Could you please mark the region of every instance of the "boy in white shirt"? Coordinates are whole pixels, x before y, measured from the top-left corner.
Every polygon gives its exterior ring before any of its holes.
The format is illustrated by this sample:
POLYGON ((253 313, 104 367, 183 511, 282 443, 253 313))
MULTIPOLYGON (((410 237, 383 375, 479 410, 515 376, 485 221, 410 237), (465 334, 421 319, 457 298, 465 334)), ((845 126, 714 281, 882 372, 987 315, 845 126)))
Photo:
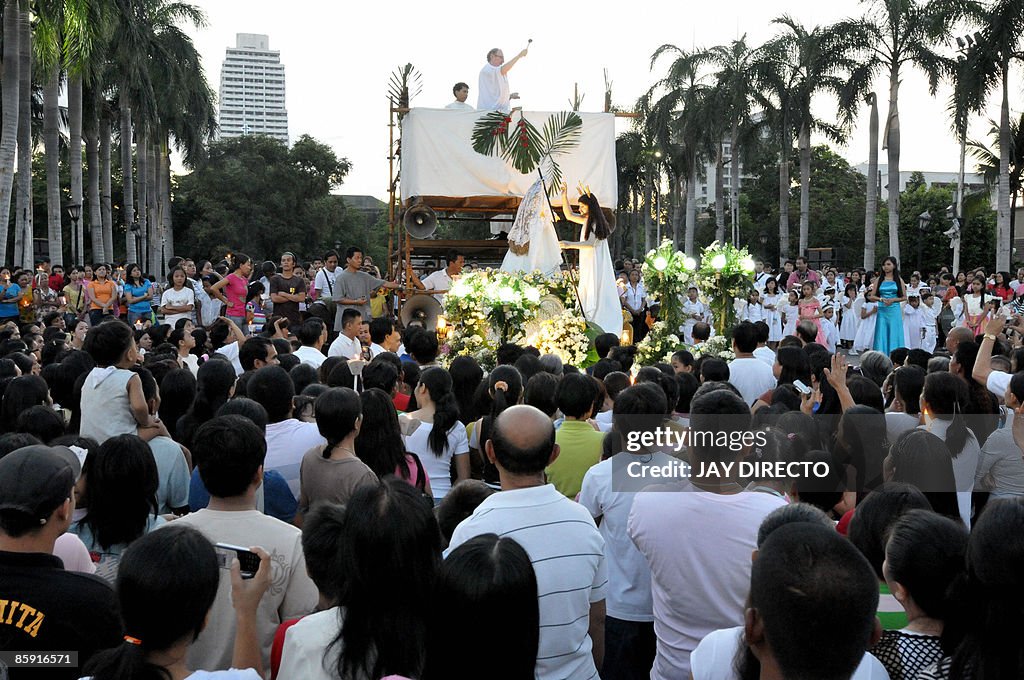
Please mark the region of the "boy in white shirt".
POLYGON ((931 291, 925 287, 921 294, 921 320, 923 331, 923 337, 921 343, 920 348, 930 353, 934 353, 937 342, 937 315, 934 303, 935 298, 931 291))
POLYGON ((904 335, 907 349, 921 349, 922 337, 924 329, 923 322, 923 311, 920 298, 917 292, 909 292, 908 288, 908 300, 903 309, 903 315, 904 335))

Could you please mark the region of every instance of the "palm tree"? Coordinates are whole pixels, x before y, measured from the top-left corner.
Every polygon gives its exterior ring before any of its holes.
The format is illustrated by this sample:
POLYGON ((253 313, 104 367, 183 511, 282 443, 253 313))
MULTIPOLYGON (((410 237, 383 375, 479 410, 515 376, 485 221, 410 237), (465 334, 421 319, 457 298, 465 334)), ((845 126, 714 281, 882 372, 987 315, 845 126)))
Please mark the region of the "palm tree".
POLYGON ((834 124, 815 118, 811 109, 812 100, 820 93, 827 93, 841 101, 851 85, 852 77, 863 71, 863 66, 858 60, 859 53, 869 45, 868 33, 857 22, 841 22, 824 28, 816 26, 810 31, 792 17, 785 15, 773 21, 784 27, 784 32, 773 43, 797 68, 795 108, 800 164, 800 202, 799 253, 806 253, 809 243, 811 133, 821 134, 837 143, 843 143, 851 117, 840 112, 840 123, 834 124))
MULTIPOLYGON (((636 233, 639 208, 640 203, 639 198, 644 186, 645 174, 642 158, 645 145, 640 133, 634 130, 621 133, 616 140, 616 151, 618 183, 618 213, 621 218, 628 215, 629 225, 629 232, 632 237, 632 253, 637 251, 636 233)), ((626 235, 625 226, 621 221, 616 231, 616 257, 621 256, 626 235)))
POLYGON ((982 91, 987 94, 999 86, 1001 93, 1001 102, 999 128, 999 165, 997 211, 997 246, 996 269, 1004 271, 1010 269, 1012 248, 1012 230, 1011 195, 1016 196, 1012 190, 1010 178, 1011 155, 1014 144, 1009 108, 1009 74, 1011 62, 1022 57, 1019 50, 1021 32, 1024 28, 1024 3, 1020 0, 997 0, 984 14, 984 24, 976 48, 967 54, 968 68, 972 68, 981 81, 982 91))
POLYGON ((10 261, 28 269, 32 266, 34 239, 33 219, 32 156, 34 144, 33 127, 33 103, 36 92, 32 80, 32 29, 29 11, 30 1, 22 0, 19 49, 19 75, 18 152, 18 170, 17 175, 15 252, 10 261))
POLYGON ((877 96, 874 92, 870 92, 865 99, 870 108, 869 123, 869 144, 867 188, 865 216, 864 256, 863 265, 865 270, 870 271, 874 269, 876 253, 876 220, 878 208, 878 172, 879 120, 877 100, 877 96))
POLYGON ((899 237, 900 126, 898 106, 901 70, 906 65, 917 66, 928 77, 929 93, 934 97, 941 77, 952 71, 953 62, 932 49, 934 44, 947 42, 954 23, 973 9, 970 0, 866 0, 871 5, 864 26, 873 36, 873 49, 878 65, 889 74, 889 103, 883 145, 888 152, 888 222, 890 255, 898 259, 900 255, 899 237))
MULTIPOLYGON (((742 143, 743 138, 750 136, 756 138, 756 134, 751 135, 753 124, 751 110, 755 97, 755 66, 758 53, 746 45, 746 34, 729 44, 710 48, 708 52, 710 61, 718 68, 714 75, 718 92, 718 100, 721 107, 718 117, 728 127, 730 144, 730 209, 735 218, 738 214, 738 202, 741 156, 750 156, 742 152, 748 145, 742 143)), ((720 175, 721 158, 716 161, 716 181, 718 185, 716 192, 716 218, 724 212, 724 207, 717 197, 722 196, 720 175)), ((721 228, 716 221, 716 240, 724 240, 724 221, 721 228)))
POLYGON ((710 61, 707 51, 684 51, 672 45, 662 45, 651 57, 652 70, 660 56, 667 53, 676 55, 665 77, 657 82, 645 96, 650 100, 660 93, 660 97, 650 106, 650 113, 645 121, 650 134, 664 154, 672 188, 672 195, 678 198, 683 180, 686 187, 686 203, 684 246, 685 252, 693 252, 696 220, 696 203, 695 188, 699 180, 700 161, 708 156, 709 139, 717 136, 716 144, 721 149, 721 127, 710 129, 707 124, 711 118, 706 113, 705 102, 712 96, 712 88, 706 81, 701 69, 710 61))
POLYGON ((3 83, 2 104, 2 127, 0 127, 0 237, 0 263, 7 262, 7 246, 11 196, 13 191, 15 157, 17 149, 19 98, 19 47, 21 14, 18 0, 5 0, 3 8, 3 59, 1 75, 3 83))
POLYGON ((757 85, 755 99, 764 112, 765 123, 772 132, 779 150, 779 224, 780 266, 790 257, 789 202, 791 186, 790 162, 794 137, 799 131, 797 124, 800 119, 798 88, 801 76, 797 63, 788 52, 788 41, 783 37, 777 37, 759 48, 754 67, 755 81, 757 85))
POLYGON ((1010 216, 1009 233, 1013 233, 1015 229, 1015 212, 1024 179, 1024 113, 1019 118, 1011 120, 1008 126, 1010 144, 1003 147, 1003 135, 1001 123, 990 121, 989 137, 993 140, 993 147, 978 141, 968 141, 967 146, 972 156, 977 162, 977 171, 984 176, 986 184, 990 186, 1000 186, 1003 181, 1003 157, 1007 157, 1007 172, 1005 177, 1007 189, 1006 193, 1010 216))

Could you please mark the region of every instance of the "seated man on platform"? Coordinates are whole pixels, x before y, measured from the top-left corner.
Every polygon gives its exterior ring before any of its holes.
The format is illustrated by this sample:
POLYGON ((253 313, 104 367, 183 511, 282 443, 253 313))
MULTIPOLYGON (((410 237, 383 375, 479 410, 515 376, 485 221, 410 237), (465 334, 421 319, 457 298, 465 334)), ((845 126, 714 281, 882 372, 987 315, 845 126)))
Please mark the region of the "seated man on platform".
POLYGON ((469 92, 469 86, 463 82, 457 82, 453 88, 453 93, 456 100, 444 106, 446 109, 455 110, 476 110, 466 102, 469 92))
POLYGON ((527 55, 527 50, 523 50, 510 61, 506 63, 501 48, 492 48, 487 54, 487 62, 480 72, 478 83, 478 101, 477 110, 488 111, 498 110, 506 113, 510 112, 510 99, 519 99, 518 93, 510 93, 507 75, 508 71, 522 58, 527 55))

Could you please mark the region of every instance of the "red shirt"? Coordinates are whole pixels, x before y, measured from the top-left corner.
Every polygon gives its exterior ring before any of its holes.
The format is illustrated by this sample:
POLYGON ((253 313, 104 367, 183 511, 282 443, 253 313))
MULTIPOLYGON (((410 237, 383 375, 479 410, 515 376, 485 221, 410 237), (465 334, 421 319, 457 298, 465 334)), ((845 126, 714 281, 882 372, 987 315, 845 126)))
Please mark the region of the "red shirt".
POLYGON ((286 633, 289 628, 299 622, 302 617, 291 619, 292 620, 283 621, 276 630, 272 645, 270 661, 271 667, 271 680, 276 680, 280 665, 286 633))

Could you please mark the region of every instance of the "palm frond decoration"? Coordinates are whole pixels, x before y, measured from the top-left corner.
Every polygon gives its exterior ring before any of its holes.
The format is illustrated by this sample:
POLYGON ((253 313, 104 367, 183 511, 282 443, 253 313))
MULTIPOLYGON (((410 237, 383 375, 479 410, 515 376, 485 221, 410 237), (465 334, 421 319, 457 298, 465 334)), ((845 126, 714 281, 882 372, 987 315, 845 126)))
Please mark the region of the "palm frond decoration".
POLYGON ((472 135, 473 150, 483 155, 499 156, 512 164, 521 174, 529 174, 541 166, 550 189, 558 187, 562 177, 560 169, 554 157, 569 151, 578 145, 583 123, 581 117, 575 112, 563 112, 551 115, 540 130, 523 116, 522 112, 516 112, 517 118, 495 110, 476 121, 472 135))
POLYGON ((411 63, 407 64, 398 68, 391 74, 388 87, 388 96, 397 108, 409 108, 411 100, 420 93, 422 86, 422 75, 411 63))

